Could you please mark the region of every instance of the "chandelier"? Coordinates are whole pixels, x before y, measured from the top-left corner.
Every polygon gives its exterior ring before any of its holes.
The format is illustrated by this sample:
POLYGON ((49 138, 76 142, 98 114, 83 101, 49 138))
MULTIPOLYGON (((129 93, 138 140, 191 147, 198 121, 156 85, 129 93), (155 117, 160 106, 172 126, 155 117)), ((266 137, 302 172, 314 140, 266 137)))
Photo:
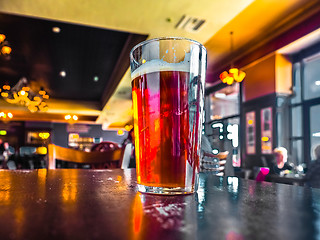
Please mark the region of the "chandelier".
POLYGON ((0 55, 9 56, 12 50, 8 43, 5 39, 6 39, 6 36, 4 34, 0 34, 0 55))
POLYGON ((29 111, 33 113, 39 111, 44 112, 48 110, 48 107, 45 101, 49 99, 49 95, 42 88, 38 91, 36 91, 32 90, 29 86, 26 78, 21 78, 16 85, 12 88, 8 85, 2 85, 4 86, 0 89, 1 95, 5 101, 12 104, 21 105, 27 107, 29 111))
MULTIPOLYGON (((231 62, 231 67, 228 72, 226 71, 222 72, 219 77, 223 83, 227 83, 228 85, 232 85, 234 81, 235 82, 242 82, 246 75, 246 73, 233 66, 233 62, 231 62)), ((233 33, 231 30, 230 35, 231 54, 233 51, 233 33)))

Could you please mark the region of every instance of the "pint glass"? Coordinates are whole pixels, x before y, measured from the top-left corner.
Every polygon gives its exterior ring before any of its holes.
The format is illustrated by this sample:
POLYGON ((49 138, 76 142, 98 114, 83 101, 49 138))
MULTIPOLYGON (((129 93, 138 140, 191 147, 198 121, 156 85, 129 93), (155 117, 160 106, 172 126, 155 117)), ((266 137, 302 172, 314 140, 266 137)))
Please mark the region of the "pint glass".
POLYGON ((198 42, 182 38, 161 38, 144 41, 132 49, 130 55, 134 125, 137 182, 139 192, 159 194, 186 194, 195 192, 199 168, 200 147, 202 130, 204 98, 204 88, 206 68, 206 49, 198 42))

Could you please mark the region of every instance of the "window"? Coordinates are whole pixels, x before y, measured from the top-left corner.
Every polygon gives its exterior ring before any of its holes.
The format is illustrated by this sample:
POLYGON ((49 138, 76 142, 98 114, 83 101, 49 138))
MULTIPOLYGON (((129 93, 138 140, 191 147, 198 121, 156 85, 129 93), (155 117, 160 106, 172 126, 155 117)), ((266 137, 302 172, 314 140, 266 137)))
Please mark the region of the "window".
POLYGON ((292 146, 291 157, 292 161, 291 162, 296 166, 302 164, 304 162, 303 159, 303 141, 301 140, 294 140, 296 141, 292 141, 292 146))
POLYGON ((310 140, 311 138, 310 147, 310 151, 311 159, 314 160, 315 158, 313 151, 317 145, 318 146, 320 143, 320 123, 319 119, 320 115, 320 104, 318 104, 310 107, 310 140))
POLYGON ((309 162, 314 159, 313 152, 314 147, 320 144, 320 129, 319 125, 320 109, 320 50, 319 52, 320 46, 319 44, 303 51, 296 56, 294 56, 295 61, 293 64, 293 89, 294 93, 291 99, 290 108, 291 119, 290 130, 290 137, 289 135, 290 142, 292 162, 297 165, 309 162))
POLYGON ((293 64, 293 92, 294 94, 292 100, 292 104, 299 103, 301 103, 301 73, 300 69, 301 69, 299 61, 298 63, 293 64))
POLYGON ((239 85, 238 83, 231 86, 228 86, 224 88, 209 95, 210 101, 210 119, 213 120, 220 119, 228 117, 235 115, 239 115, 239 85))
POLYGON ((320 96, 320 53, 318 54, 310 57, 303 60, 304 65, 303 72, 303 77, 304 95, 304 99, 307 100, 317 98, 320 96))
POLYGON ((239 87, 239 82, 231 86, 227 86, 219 90, 213 92, 209 95, 207 97, 205 109, 206 109, 207 121, 205 125, 205 132, 209 139, 212 145, 214 153, 215 155, 219 152, 227 151, 229 152, 229 156, 232 160, 233 166, 240 167, 241 163, 240 157, 239 136, 240 113, 239 108, 239 87))
POLYGON ((296 107, 292 107, 291 114, 292 118, 292 137, 301 137, 302 135, 302 107, 300 106, 294 106, 296 107))

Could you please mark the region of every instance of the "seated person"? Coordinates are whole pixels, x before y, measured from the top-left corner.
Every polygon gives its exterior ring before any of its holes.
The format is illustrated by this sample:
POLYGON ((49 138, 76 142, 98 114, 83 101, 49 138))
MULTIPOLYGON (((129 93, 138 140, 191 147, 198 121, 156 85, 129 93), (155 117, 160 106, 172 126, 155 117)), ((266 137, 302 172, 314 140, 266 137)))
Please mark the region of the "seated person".
POLYGON ((0 139, 0 160, 3 160, 3 153, 5 150, 4 143, 2 139, 0 139))
POLYGON ((5 149, 4 143, 2 139, 0 139, 0 168, 2 168, 6 166, 5 157, 4 155, 5 149))
POLYGON ((277 147, 279 148, 275 148, 273 152, 274 154, 274 158, 272 164, 271 162, 270 170, 270 174, 275 174, 283 176, 287 170, 288 171, 293 170, 294 168, 293 164, 287 162, 288 158, 287 150, 283 147, 277 147))
POLYGON ((308 168, 308 170, 306 174, 304 179, 306 183, 306 185, 311 187, 320 188, 320 145, 318 145, 314 150, 315 157, 316 159, 312 161, 311 162, 308 168))
POLYGON ((4 142, 3 145, 3 150, 2 154, 3 158, 2 164, 2 168, 7 169, 7 168, 12 169, 16 169, 16 166, 14 160, 13 162, 14 154, 14 153, 11 148, 13 147, 10 147, 8 142, 4 142))

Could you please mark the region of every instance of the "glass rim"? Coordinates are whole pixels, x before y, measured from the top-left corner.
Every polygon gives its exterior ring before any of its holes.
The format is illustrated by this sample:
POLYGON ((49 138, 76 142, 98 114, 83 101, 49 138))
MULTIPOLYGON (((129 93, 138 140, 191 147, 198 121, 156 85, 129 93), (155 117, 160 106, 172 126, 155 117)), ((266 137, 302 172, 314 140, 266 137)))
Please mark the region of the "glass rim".
POLYGON ((206 52, 207 52, 206 48, 199 42, 198 41, 183 37, 159 37, 157 38, 149 39, 141 42, 136 45, 131 49, 130 54, 130 59, 134 59, 133 56, 133 52, 138 48, 151 42, 153 42, 163 40, 183 40, 191 42, 197 45, 206 52))

